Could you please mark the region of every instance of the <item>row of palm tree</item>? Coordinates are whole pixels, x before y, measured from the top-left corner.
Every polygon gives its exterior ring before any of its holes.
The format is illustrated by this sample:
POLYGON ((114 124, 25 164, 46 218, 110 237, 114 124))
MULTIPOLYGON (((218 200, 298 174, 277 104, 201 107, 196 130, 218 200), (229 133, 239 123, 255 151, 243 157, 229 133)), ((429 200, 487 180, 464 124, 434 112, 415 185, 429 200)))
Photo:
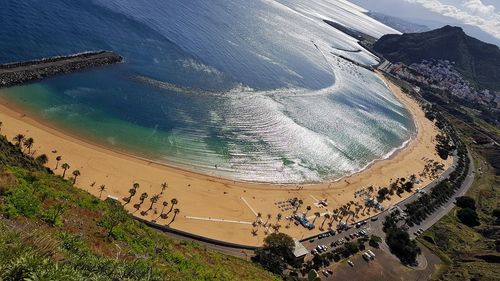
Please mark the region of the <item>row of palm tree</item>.
MULTIPOLYGON (((156 222, 157 218, 167 219, 169 215, 172 211, 174 215, 172 219, 167 225, 170 225, 175 219, 177 215, 180 211, 180 209, 174 207, 178 204, 178 200, 175 198, 171 198, 170 203, 171 207, 167 213, 164 213, 165 209, 169 204, 166 200, 162 202, 162 209, 160 215, 152 222, 156 222)), ((161 192, 152 196, 149 200, 150 204, 147 209, 140 212, 141 216, 147 216, 149 212, 153 209, 153 207, 160 199, 168 187, 168 184, 165 182, 161 184, 161 192)), ((140 187, 139 183, 134 183, 133 186, 129 190, 129 196, 121 199, 125 202, 124 206, 130 203, 132 199, 137 193, 137 191, 140 187)), ((144 202, 149 196, 147 192, 143 192, 139 198, 139 203, 134 204, 135 212, 139 211, 141 207, 144 202)), ((157 214, 156 208, 154 213, 157 214)))
MULTIPOLYGON (((27 137, 23 134, 17 134, 13 139, 15 145, 20 148, 24 147, 24 148, 28 150, 27 154, 32 156, 31 150, 33 147, 35 142, 32 137, 27 137)), ((42 165, 46 165, 48 162, 48 158, 46 154, 42 154, 35 159, 35 160, 42 165)), ((76 183, 77 177, 81 175, 80 170, 75 170, 72 172, 73 178, 73 185, 76 183)), ((69 164, 65 163, 60 166, 64 169, 62 177, 65 178, 66 171, 70 168, 69 164)), ((59 166, 60 161, 62 160, 62 156, 56 156, 56 165, 55 170, 57 170, 59 166)))

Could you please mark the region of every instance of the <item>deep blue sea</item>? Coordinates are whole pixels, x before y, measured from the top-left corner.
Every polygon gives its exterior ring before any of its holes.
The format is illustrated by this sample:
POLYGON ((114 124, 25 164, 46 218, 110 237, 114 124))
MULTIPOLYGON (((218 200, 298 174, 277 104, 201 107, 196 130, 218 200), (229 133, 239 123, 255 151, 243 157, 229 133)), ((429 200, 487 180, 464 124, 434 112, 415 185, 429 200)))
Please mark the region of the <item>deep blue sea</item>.
POLYGON ((388 156, 414 134, 415 127, 409 114, 375 74, 338 57, 344 56, 363 64, 376 64, 378 59, 357 44, 355 40, 323 23, 321 19, 330 19, 360 30, 376 37, 394 31, 362 14, 360 9, 344 1, 308 0, 216 0, 212 1, 200 0, 0 0, 0 63, 19 61, 96 50, 111 50, 125 57, 125 63, 68 75, 54 77, 40 82, 0 90, 0 95, 54 125, 97 143, 159 161, 232 179, 274 182, 306 182, 332 180, 360 170, 371 162, 388 156))

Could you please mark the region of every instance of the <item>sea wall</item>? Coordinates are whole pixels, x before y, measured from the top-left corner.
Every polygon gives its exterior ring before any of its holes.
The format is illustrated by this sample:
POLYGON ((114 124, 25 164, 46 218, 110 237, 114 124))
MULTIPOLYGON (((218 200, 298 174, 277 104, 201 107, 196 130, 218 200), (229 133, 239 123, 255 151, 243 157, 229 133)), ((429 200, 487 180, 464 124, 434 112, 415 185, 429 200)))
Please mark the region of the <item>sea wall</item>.
POLYGON ((7 87, 24 83, 29 81, 40 80, 51 76, 70 73, 90 68, 98 67, 122 62, 123 58, 117 54, 109 51, 99 51, 95 52, 88 52, 64 56, 60 56, 35 60, 11 63, 0 65, 0 87, 7 87))

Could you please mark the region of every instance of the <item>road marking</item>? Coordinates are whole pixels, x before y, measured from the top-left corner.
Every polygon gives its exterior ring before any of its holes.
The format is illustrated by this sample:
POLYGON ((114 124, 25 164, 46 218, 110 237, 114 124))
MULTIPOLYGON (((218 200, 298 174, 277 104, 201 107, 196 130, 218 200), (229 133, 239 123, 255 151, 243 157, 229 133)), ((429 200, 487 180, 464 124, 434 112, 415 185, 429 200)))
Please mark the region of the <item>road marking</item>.
POLYGON ((252 223, 253 222, 244 221, 240 221, 230 220, 218 218, 209 218, 201 217, 189 216, 185 216, 185 218, 199 220, 207 221, 220 222, 230 223, 245 224, 251 225, 252 223))
POLYGON ((319 202, 319 200, 314 197, 314 196, 310 194, 310 197, 313 198, 314 201, 317 201, 315 203, 319 202))
POLYGON ((246 200, 244 197, 240 197, 242 200, 254 214, 255 216, 259 215, 257 213, 252 207, 246 200))

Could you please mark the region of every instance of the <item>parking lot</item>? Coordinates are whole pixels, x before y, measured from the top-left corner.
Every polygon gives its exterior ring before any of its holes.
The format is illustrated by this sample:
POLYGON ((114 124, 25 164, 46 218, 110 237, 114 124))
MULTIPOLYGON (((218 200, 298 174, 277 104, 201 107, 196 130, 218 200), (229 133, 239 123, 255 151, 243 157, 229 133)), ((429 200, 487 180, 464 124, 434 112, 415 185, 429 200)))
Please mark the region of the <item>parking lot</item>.
POLYGON ((359 227, 353 226, 348 229, 341 231, 336 231, 338 230, 323 233, 312 239, 307 240, 302 242, 302 243, 308 250, 311 255, 314 250, 319 250, 321 254, 329 251, 333 248, 339 247, 343 244, 357 239, 364 236, 369 237, 371 233, 371 225, 372 221, 365 221, 364 223, 357 225, 359 227), (323 247, 326 247, 326 250, 322 250, 323 247), (317 247, 320 246, 320 248, 317 247))

